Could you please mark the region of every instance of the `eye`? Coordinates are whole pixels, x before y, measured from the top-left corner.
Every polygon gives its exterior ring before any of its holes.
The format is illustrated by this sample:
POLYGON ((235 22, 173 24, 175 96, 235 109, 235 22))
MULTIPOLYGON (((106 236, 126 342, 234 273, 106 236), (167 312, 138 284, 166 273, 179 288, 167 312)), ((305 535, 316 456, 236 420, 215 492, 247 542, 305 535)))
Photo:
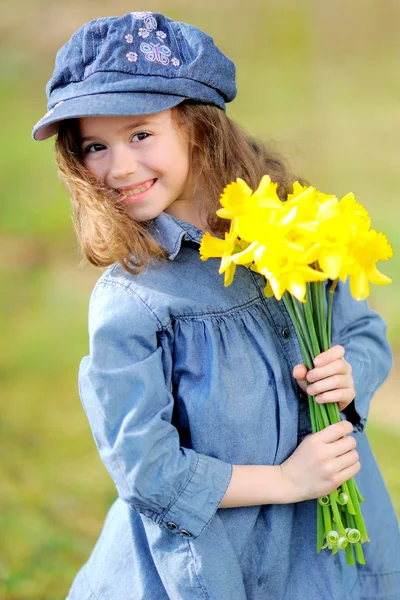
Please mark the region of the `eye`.
POLYGON ((103 144, 97 143, 93 143, 91 144, 90 144, 84 148, 84 154, 98 152, 105 149, 105 147, 103 144))
POLYGON ((133 134, 132 139, 133 140, 137 142, 143 141, 145 139, 150 136, 150 134, 145 132, 140 132, 133 134), (135 139, 136 137, 136 141, 135 139))

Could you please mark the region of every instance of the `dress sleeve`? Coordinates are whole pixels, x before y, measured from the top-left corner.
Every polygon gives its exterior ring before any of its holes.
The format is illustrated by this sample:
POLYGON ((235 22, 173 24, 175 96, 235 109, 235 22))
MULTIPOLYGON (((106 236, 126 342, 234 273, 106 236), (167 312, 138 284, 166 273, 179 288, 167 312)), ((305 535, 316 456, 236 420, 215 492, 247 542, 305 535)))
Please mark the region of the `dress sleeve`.
POLYGON ((212 519, 228 487, 232 473, 232 465, 181 446, 178 430, 171 424, 174 402, 171 384, 165 377, 159 335, 162 325, 157 316, 132 288, 120 284, 99 282, 92 295, 89 312, 90 355, 82 360, 79 373, 79 385, 81 400, 88 418, 99 453, 115 484, 120 497, 131 507, 177 535, 194 538, 198 537, 212 519))
POLYGON ((368 415, 370 402, 374 393, 387 378, 393 363, 392 352, 386 336, 386 325, 383 319, 374 311, 368 307, 367 301, 356 301, 351 295, 348 284, 339 283, 334 293, 332 331, 332 345, 341 344, 345 349, 345 359, 351 364, 356 393, 355 400, 345 409, 344 414, 360 431, 365 427, 368 415))

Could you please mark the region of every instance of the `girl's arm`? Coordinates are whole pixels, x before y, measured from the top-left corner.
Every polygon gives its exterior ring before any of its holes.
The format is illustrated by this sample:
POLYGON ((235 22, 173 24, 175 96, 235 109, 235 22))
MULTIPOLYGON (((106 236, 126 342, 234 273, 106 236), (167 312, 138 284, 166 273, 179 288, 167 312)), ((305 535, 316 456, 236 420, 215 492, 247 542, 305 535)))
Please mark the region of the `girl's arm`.
POLYGON ((232 471, 231 464, 181 446, 179 433, 172 423, 174 402, 170 372, 171 365, 164 364, 161 342, 166 337, 161 335, 169 326, 170 316, 156 314, 150 307, 146 292, 126 281, 106 274, 97 284, 91 298, 89 315, 90 355, 82 359, 79 375, 80 396, 101 458, 115 483, 119 495, 132 509, 136 510, 162 528, 168 529, 176 536, 197 538, 213 517, 230 482, 232 471))
POLYGON ((247 465, 234 465, 231 481, 221 503, 220 508, 269 504, 281 504, 297 502, 327 495, 350 478, 357 474, 360 469, 355 439, 349 435, 354 427, 347 421, 342 421, 328 427, 320 432, 306 437, 291 456, 281 466, 247 465))

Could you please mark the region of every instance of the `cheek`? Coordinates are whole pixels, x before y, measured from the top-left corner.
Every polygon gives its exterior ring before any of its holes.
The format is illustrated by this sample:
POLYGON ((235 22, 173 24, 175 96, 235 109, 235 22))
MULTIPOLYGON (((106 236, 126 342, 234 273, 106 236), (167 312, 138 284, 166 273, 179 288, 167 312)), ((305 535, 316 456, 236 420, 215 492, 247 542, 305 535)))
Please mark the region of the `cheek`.
POLYGON ((84 164, 88 171, 98 179, 102 182, 104 183, 104 182, 106 175, 106 170, 104 165, 102 161, 91 159, 93 160, 88 160, 84 161, 84 164))

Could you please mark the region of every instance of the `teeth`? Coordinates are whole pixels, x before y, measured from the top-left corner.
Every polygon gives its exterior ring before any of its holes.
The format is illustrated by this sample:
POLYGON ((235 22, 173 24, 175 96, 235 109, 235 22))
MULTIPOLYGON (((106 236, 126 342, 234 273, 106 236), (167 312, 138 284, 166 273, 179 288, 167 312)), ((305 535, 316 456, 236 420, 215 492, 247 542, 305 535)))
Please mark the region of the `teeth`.
POLYGON ((153 183, 153 181, 141 186, 139 186, 131 190, 127 190, 125 193, 125 197, 138 194, 145 191, 150 188, 153 183))

